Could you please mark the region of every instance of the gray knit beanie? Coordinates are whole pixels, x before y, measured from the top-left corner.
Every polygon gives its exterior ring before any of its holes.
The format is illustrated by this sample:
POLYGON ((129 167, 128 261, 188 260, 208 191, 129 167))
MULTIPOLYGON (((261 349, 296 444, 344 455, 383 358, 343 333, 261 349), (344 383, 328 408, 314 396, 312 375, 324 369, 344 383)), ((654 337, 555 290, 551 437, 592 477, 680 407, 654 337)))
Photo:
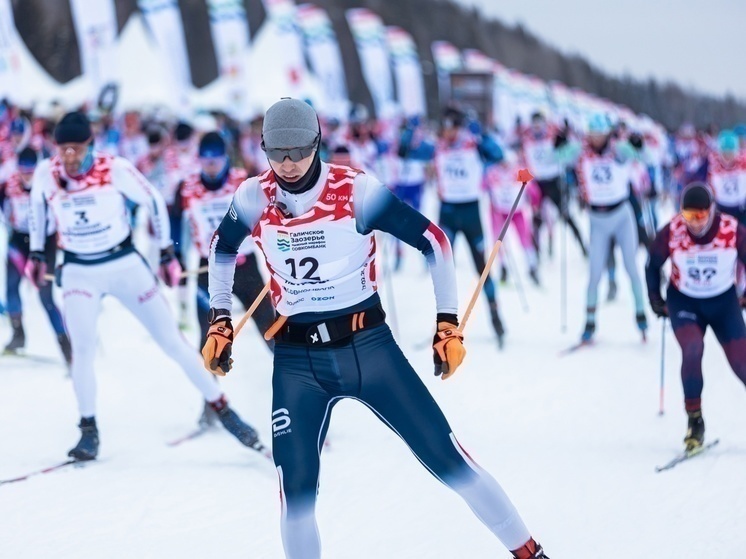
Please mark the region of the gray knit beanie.
POLYGON ((283 98, 271 106, 267 111, 264 118, 262 136, 266 149, 299 148, 312 145, 317 139, 320 133, 318 118, 314 109, 308 104, 300 100, 288 98, 283 98))

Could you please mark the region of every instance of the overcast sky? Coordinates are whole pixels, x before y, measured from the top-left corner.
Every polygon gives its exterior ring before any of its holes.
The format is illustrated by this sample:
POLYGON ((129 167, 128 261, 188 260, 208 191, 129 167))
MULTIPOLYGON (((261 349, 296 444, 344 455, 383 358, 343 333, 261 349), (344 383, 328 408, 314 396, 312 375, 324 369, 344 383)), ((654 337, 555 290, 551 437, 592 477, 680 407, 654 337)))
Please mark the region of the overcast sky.
POLYGON ((746 100, 746 0, 456 0, 461 3, 480 7, 484 13, 496 17, 509 24, 521 23, 540 38, 566 52, 581 54, 596 66, 615 75, 628 74, 637 78, 671 79, 682 85, 720 96, 730 92, 746 100))

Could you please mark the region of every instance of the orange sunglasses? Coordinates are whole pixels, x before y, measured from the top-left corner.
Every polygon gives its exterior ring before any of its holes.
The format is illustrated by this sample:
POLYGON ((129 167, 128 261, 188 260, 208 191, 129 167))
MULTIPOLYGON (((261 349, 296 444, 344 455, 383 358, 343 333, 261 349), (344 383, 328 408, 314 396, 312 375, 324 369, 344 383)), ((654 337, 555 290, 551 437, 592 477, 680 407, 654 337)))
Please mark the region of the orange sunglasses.
POLYGON ((682 209, 681 213, 683 217, 686 221, 700 221, 704 220, 709 216, 710 210, 708 209, 682 209))

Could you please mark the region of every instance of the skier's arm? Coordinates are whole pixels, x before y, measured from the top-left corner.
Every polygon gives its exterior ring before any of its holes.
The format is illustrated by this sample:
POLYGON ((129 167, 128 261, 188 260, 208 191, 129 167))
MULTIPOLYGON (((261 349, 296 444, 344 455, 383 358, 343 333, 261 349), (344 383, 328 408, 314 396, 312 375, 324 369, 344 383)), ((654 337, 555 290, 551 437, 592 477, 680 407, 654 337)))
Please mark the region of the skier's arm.
POLYGON ((479 138, 478 149, 480 156, 486 164, 490 164, 499 163, 504 158, 503 151, 495 140, 488 135, 484 134, 479 138))
POLYGON ((170 225, 165 202, 162 196, 157 190, 130 162, 123 158, 115 157, 112 166, 112 185, 127 198, 137 204, 148 208, 151 215, 151 221, 158 245, 161 250, 171 247, 170 225))
POLYGON ((455 320, 458 310, 455 270, 450 243, 442 230, 417 211, 400 200, 381 183, 372 177, 361 174, 356 177, 353 194, 355 202, 354 208, 358 231, 365 234, 375 229, 388 233, 420 251, 426 258, 434 286, 436 305, 438 315, 449 315, 451 320, 455 320))
POLYGON ((400 143, 398 153, 399 158, 404 158, 423 161, 429 161, 433 159, 435 154, 435 145, 425 140, 420 141, 416 146, 412 146, 415 129, 410 127, 403 131, 400 137, 400 143))
POLYGON ((261 188, 258 179, 254 177, 249 179, 240 185, 235 194, 228 212, 224 217, 220 225, 214 234, 210 244, 209 265, 209 279, 208 288, 210 296, 210 306, 215 309, 230 311, 232 304, 232 290, 236 263, 239 247, 257 223, 268 201, 261 188))
POLYGON ((55 187, 53 178, 49 168, 49 160, 44 160, 38 164, 33 176, 30 195, 29 224, 30 251, 35 252, 44 251, 46 239, 47 217, 47 208, 46 197, 48 192, 55 187))
POLYGON ((183 200, 182 189, 184 186, 184 181, 180 181, 177 186, 171 211, 173 218, 172 222, 175 224, 176 230, 171 232, 171 238, 177 240, 176 246, 174 248, 176 256, 181 256, 181 251, 182 247, 180 246, 182 237, 184 212, 183 207, 183 200))
POLYGON ((648 291, 648 297, 651 304, 664 302, 660 291, 661 283, 661 269, 670 255, 669 245, 670 233, 670 228, 668 224, 658 232, 650 246, 648 260, 646 266, 646 279, 648 291))
POLYGON ((741 262, 746 266, 746 226, 739 224, 737 231, 737 243, 738 257, 741 262))

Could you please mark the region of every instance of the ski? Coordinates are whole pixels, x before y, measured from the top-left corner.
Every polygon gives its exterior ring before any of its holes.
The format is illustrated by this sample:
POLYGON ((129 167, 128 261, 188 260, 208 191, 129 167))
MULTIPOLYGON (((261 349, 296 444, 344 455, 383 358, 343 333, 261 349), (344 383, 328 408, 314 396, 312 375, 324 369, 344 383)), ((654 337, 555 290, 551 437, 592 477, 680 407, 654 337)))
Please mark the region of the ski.
POLYGON ((699 448, 692 451, 684 451, 667 463, 661 466, 656 466, 655 471, 659 473, 673 468, 677 465, 685 461, 700 455, 717 445, 719 443, 719 439, 715 439, 715 440, 699 448))
POLYGON ((581 341, 563 350, 558 353, 558 357, 563 357, 571 354, 583 348, 588 347, 595 345, 595 342, 591 341, 585 341, 581 340, 581 341))
POLYGON ((83 461, 71 458, 64 462, 62 462, 46 468, 34 471, 18 477, 0 480, 0 485, 13 483, 27 480, 31 477, 49 473, 60 470, 69 466, 82 467, 86 464, 95 460, 83 461))
POLYGON ((195 439, 201 436, 210 430, 210 426, 208 425, 206 426, 200 426, 194 430, 183 436, 173 440, 166 443, 169 446, 173 447, 178 446, 182 444, 187 441, 195 439))
MULTIPOLYGON (((192 431, 181 437, 167 442, 167 446, 174 447, 178 446, 186 442, 200 437, 211 430, 212 426, 208 425, 204 426, 200 426, 192 431)), ((257 440, 255 444, 249 447, 262 455, 269 460, 274 460, 270 449, 265 446, 261 441, 257 440)))
POLYGON ((10 351, 5 350, 0 355, 0 357, 7 358, 18 358, 32 362, 43 364, 48 364, 61 366, 64 363, 58 359, 41 355, 29 354, 24 352, 10 351))

